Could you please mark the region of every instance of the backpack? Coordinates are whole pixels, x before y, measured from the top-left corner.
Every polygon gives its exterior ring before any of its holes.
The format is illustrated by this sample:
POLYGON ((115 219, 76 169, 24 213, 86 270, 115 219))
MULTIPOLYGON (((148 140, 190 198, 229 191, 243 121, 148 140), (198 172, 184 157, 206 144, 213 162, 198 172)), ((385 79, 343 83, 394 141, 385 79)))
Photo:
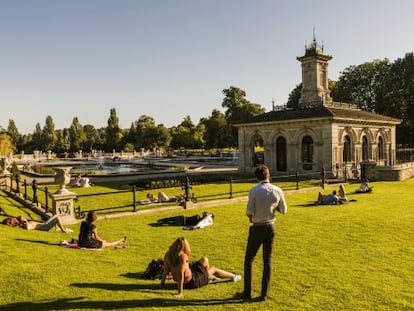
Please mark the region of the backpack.
POLYGON ((160 259, 156 260, 153 259, 148 265, 143 275, 146 279, 150 279, 154 280, 157 279, 161 279, 161 278, 163 271, 163 260, 160 259))

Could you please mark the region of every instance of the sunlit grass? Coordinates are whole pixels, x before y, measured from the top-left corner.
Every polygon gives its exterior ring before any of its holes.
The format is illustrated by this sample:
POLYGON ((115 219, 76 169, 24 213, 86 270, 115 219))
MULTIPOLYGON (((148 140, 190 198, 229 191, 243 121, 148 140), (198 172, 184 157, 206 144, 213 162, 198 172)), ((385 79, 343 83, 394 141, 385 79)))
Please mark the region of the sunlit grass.
MULTIPOLYGON (((165 288, 159 288, 158 281, 143 280, 140 276, 151 259, 161 257, 174 239, 182 235, 188 238, 192 246, 193 260, 205 254, 213 264, 230 271, 242 273, 244 255, 249 225, 245 216, 245 203, 233 203, 207 208, 216 216, 214 225, 201 230, 185 231, 178 227, 156 227, 149 225, 160 218, 173 215, 202 213, 203 209, 179 210, 172 212, 161 211, 145 215, 140 213, 132 217, 98 221, 97 226, 102 236, 111 241, 125 235, 129 236, 127 249, 107 249, 100 252, 65 249, 56 245, 62 239, 77 238, 78 225, 69 226, 76 232, 68 235, 53 231, 49 232, 30 231, 0 226, 0 262, 2 274, 0 292, 0 310, 29 309, 53 310, 84 309, 125 309, 144 308, 155 310, 291 310, 414 310, 414 244, 412 240, 414 232, 414 195, 412 191, 414 180, 401 182, 375 182, 374 193, 361 195, 352 194, 358 185, 347 185, 348 196, 356 201, 348 204, 332 206, 310 206, 319 190, 287 194, 289 210, 287 215, 277 215, 277 238, 273 259, 273 275, 270 299, 262 303, 240 303, 231 299, 235 292, 242 290, 242 283, 221 283, 207 286, 201 289, 185 291, 185 299, 175 300, 176 285, 170 281, 165 288)), ((260 294, 261 254, 258 254, 254 269, 253 297, 260 294)), ((21 213, 15 203, 3 195, 0 199, 0 206, 8 213, 21 213)), ((328 186, 325 192, 333 191, 334 186, 328 186)), ((107 204, 106 198, 102 196, 101 205, 107 204)))

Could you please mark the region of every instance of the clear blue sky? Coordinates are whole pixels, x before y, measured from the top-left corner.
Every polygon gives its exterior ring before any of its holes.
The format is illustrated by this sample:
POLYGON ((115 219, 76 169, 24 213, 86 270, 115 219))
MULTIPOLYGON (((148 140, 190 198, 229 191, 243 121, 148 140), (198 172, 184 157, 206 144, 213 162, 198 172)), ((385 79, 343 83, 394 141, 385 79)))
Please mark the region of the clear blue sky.
POLYGON ((285 104, 290 92, 301 80, 301 69, 296 57, 303 55, 305 43, 311 42, 314 27, 317 40, 324 43, 326 53, 333 56, 330 66, 330 78, 335 80, 346 67, 377 59, 396 59, 414 50, 414 0, 379 1, 375 0, 321 1, 275 0, 18 0, 0 0, 0 125, 6 128, 9 120, 13 118, 21 134, 33 133, 37 122, 43 128, 47 115, 52 116, 57 129, 69 127, 75 115, 82 125, 91 124, 98 128, 106 126, 111 108, 116 108, 121 127, 127 128, 142 115, 148 115, 168 127, 178 125, 188 114, 196 125, 200 118, 210 116, 213 109, 224 111, 221 105, 223 98, 222 90, 231 86, 236 86, 246 91, 248 100, 262 105, 267 111, 272 108, 272 97, 277 104, 285 104))

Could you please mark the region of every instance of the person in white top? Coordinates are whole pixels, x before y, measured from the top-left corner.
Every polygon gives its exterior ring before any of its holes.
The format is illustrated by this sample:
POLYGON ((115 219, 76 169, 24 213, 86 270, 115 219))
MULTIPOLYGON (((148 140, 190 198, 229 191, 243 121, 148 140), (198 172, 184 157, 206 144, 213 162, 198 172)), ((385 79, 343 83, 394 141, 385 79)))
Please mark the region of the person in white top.
POLYGON ((260 300, 265 300, 267 296, 270 284, 271 272, 271 262, 273 245, 276 233, 275 228, 275 211, 279 212, 283 214, 287 214, 287 205, 285 200, 283 191, 278 187, 270 183, 270 173, 268 167, 263 165, 256 169, 255 174, 260 183, 249 191, 246 213, 252 225, 249 229, 249 233, 244 262, 244 288, 243 292, 235 294, 238 299, 251 300, 252 274, 252 267, 254 259, 261 245, 263 245, 263 262, 262 285, 260 300))
POLYGON ((214 221, 214 215, 210 213, 204 212, 203 211, 202 217, 196 225, 184 227, 184 229, 191 230, 200 229, 208 226, 213 225, 214 221))

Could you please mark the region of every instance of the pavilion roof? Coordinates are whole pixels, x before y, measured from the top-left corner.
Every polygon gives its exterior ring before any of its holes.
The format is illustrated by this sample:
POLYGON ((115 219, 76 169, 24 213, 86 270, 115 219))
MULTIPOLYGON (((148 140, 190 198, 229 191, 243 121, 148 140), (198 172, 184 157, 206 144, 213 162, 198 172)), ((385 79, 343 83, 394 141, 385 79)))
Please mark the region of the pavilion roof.
POLYGON ((349 109, 341 107, 340 108, 332 106, 318 106, 318 107, 299 109, 288 109, 272 111, 259 115, 244 121, 238 122, 234 125, 238 127, 246 124, 276 122, 280 121, 297 120, 302 119, 325 118, 334 120, 337 119, 347 120, 351 121, 388 123, 396 125, 401 123, 401 120, 387 116, 374 113, 365 110, 350 108, 349 109))

